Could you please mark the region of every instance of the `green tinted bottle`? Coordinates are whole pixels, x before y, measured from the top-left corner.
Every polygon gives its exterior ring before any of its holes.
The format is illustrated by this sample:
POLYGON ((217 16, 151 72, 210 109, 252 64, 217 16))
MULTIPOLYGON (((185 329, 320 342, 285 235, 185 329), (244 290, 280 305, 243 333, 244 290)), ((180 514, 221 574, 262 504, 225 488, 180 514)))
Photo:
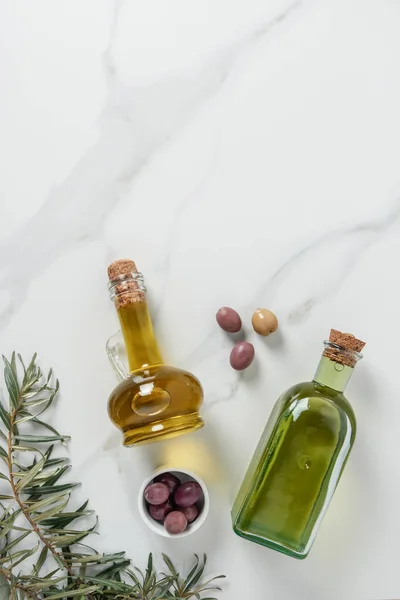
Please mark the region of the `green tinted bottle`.
POLYGON ((360 352, 365 344, 351 335, 332 330, 313 380, 293 386, 280 397, 275 406, 249 467, 232 509, 233 530, 240 536, 296 558, 305 558, 310 550, 320 523, 328 507, 353 444, 356 431, 356 421, 352 408, 343 393, 356 363, 361 357, 360 352))

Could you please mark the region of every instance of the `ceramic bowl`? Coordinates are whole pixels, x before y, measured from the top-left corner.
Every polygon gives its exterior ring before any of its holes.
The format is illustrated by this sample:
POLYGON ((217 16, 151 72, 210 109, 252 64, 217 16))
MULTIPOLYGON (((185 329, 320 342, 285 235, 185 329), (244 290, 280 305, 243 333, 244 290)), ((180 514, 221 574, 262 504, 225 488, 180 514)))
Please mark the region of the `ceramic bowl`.
POLYGON ((193 473, 189 471, 181 469, 177 470, 171 469, 159 469, 143 482, 139 492, 138 503, 139 513, 142 519, 149 529, 161 536, 169 538, 181 538, 186 537, 199 530, 207 518, 209 510, 209 494, 206 486, 202 479, 193 473), (197 503, 200 511, 198 518, 193 523, 189 524, 186 530, 179 534, 169 534, 165 529, 162 523, 157 522, 150 516, 144 496, 144 491, 148 484, 152 482, 154 478, 163 473, 171 473, 179 478, 182 483, 189 481, 196 481, 201 486, 203 493, 203 499, 197 503))

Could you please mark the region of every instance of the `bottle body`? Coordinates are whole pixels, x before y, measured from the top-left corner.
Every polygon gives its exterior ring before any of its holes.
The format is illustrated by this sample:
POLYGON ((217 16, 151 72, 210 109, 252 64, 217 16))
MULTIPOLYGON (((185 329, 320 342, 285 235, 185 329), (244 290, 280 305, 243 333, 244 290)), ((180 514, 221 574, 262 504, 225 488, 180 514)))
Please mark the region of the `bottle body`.
POLYGON ((109 286, 119 319, 130 371, 124 374, 124 368, 113 351, 108 353, 116 371, 123 379, 110 395, 108 405, 110 419, 122 432, 124 445, 129 446, 147 443, 169 438, 199 429, 204 424, 199 412, 204 397, 201 385, 197 378, 189 372, 165 365, 156 341, 145 296, 145 289, 142 276, 136 270, 135 264, 129 260, 121 260, 109 266, 110 282, 109 286))
POLYGON ((354 442, 356 431, 356 421, 353 410, 343 393, 352 374, 356 362, 363 356, 359 353, 365 344, 350 334, 343 334, 336 330, 331 330, 330 342, 324 342, 325 349, 312 382, 298 384, 286 391, 277 401, 249 467, 232 509, 233 530, 240 536, 296 558, 304 558, 308 555, 320 524, 331 500, 354 442))
POLYGON ((232 511, 233 527, 236 534, 296 558, 305 558, 310 550, 320 523, 327 509, 353 444, 356 430, 356 423, 353 411, 342 393, 322 386, 314 381, 297 385, 288 390, 278 401, 254 455, 232 511))
POLYGON ((110 418, 122 432, 124 437, 123 442, 126 446, 143 444, 169 438, 201 428, 204 424, 199 412, 203 396, 201 385, 197 378, 188 372, 161 364, 133 372, 113 390, 110 396, 108 406, 110 418))

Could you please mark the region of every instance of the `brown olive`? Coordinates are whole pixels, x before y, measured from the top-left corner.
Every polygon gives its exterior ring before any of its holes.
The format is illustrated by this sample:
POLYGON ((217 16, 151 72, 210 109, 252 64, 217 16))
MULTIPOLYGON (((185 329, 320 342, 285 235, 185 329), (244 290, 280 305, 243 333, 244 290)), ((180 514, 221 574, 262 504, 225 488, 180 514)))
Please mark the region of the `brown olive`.
POLYGON ((252 314, 252 324, 253 328, 258 334, 263 336, 267 336, 276 331, 278 327, 278 321, 276 315, 271 311, 267 309, 259 308, 252 314))
POLYGON ((156 483, 156 482, 160 482, 164 484, 169 488, 171 494, 181 482, 178 477, 170 473, 162 473, 154 478, 153 482, 156 483))
POLYGON ((154 505, 159 505, 165 503, 168 499, 170 492, 168 486, 163 483, 150 483, 144 491, 144 495, 145 499, 149 504, 154 505))
POLYGON ((173 510, 171 502, 168 499, 168 501, 162 504, 158 505, 149 505, 148 508, 149 513, 152 518, 157 521, 164 521, 165 518, 167 514, 173 510))
POLYGON ((227 307, 221 307, 216 314, 216 319, 218 324, 223 330, 227 332, 234 333, 240 331, 242 324, 241 319, 238 313, 234 309, 227 307))
POLYGON ((185 508, 194 504, 201 498, 203 494, 202 489, 199 483, 195 481, 186 481, 177 488, 174 493, 174 503, 180 508, 185 508))
POLYGON ((189 524, 196 520, 199 514, 199 510, 197 506, 195 504, 188 507, 182 509, 182 511, 186 518, 189 524))
POLYGON ((254 347, 251 343, 244 341, 236 343, 231 352, 230 357, 230 363, 233 369, 238 370, 243 370, 250 366, 254 358, 255 352, 254 347))
POLYGON ((178 511, 173 511, 168 513, 164 521, 164 526, 166 530, 169 534, 179 534, 183 532, 187 528, 188 522, 185 516, 182 512, 178 511))

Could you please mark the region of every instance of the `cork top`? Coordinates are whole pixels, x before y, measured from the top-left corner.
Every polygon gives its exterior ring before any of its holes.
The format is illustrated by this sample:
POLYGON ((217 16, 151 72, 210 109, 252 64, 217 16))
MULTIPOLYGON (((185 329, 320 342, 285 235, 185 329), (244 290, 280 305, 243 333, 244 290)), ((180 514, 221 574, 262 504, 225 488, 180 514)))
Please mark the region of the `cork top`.
POLYGON ((353 335, 349 333, 343 333, 335 329, 331 329, 329 340, 326 345, 323 355, 336 362, 346 366, 354 367, 357 361, 360 357, 358 355, 364 347, 366 343, 358 339, 353 335))
POLYGON ((128 275, 132 273, 138 273, 136 265, 134 261, 126 258, 127 259, 120 259, 110 264, 107 270, 109 279, 111 281, 115 280, 121 276, 128 275))
POLYGON ((110 264, 107 270, 109 281, 108 285, 111 298, 114 302, 117 309, 122 308, 130 304, 145 302, 145 288, 142 275, 138 271, 134 261, 126 258, 117 260, 110 264))

